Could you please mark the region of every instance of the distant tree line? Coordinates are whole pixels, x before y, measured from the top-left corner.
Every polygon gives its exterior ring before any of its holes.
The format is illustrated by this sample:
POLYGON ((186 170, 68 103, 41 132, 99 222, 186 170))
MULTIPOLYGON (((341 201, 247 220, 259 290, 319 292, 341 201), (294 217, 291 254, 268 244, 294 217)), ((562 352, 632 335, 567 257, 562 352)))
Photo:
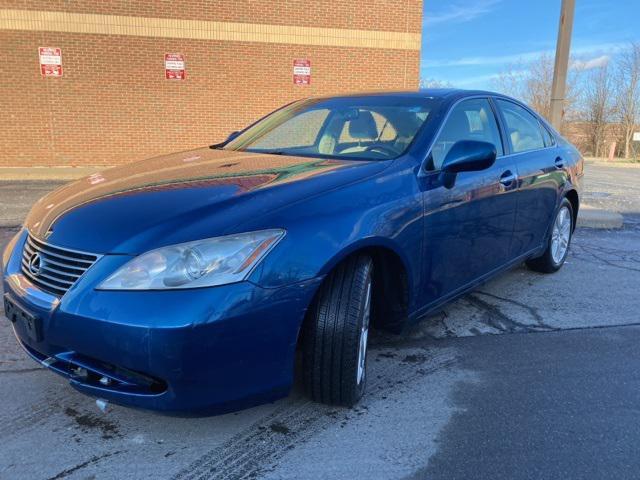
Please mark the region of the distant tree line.
MULTIPOLYGON (((602 57, 596 62, 572 62, 567 86, 564 133, 577 131, 571 124, 581 123, 581 131, 587 138, 585 149, 592 155, 598 157, 606 157, 613 142, 617 145, 616 152, 627 160, 634 156, 633 141, 633 133, 640 130, 640 43, 633 42, 612 57, 602 57)), ((554 63, 552 56, 543 55, 519 69, 509 68, 495 78, 495 90, 520 98, 545 117, 549 118, 551 87, 554 63)))
MULTIPOLYGON (((635 156, 633 138, 634 132, 640 132, 640 42, 632 42, 611 57, 605 56, 589 61, 573 61, 568 77, 565 107, 565 122, 562 130, 572 141, 579 137, 578 145, 588 154, 598 157, 607 157, 612 144, 616 144, 615 153, 627 160, 635 156)), ((542 54, 533 61, 512 65, 495 76, 492 89, 522 100, 546 118, 550 118, 551 88, 553 78, 554 56, 542 54)), ((426 79, 421 82, 421 88, 451 87, 455 85, 433 79, 426 79)))

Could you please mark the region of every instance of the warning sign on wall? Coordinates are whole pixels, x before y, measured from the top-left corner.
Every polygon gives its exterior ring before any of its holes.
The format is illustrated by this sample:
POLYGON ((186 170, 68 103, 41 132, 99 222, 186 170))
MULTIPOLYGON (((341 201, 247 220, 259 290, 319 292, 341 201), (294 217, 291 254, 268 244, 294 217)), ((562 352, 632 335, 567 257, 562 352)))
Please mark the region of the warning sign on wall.
POLYGON ((39 56, 41 75, 45 77, 61 77, 63 73, 61 54, 61 49, 53 47, 39 47, 39 56))
POLYGON ((306 59, 295 59, 293 62, 293 80, 294 84, 299 85, 309 85, 311 82, 311 64, 310 60, 306 59))
POLYGON ((165 78, 169 80, 184 80, 186 77, 184 55, 177 53, 175 54, 165 53, 165 78))

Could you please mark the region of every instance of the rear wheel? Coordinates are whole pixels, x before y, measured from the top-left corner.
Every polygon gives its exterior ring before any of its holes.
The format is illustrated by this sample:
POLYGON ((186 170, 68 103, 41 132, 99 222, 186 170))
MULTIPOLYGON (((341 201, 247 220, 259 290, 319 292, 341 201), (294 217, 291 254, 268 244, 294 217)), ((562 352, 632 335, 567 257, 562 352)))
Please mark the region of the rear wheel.
POLYGON ((303 334, 303 373, 306 390, 312 399, 324 403, 351 406, 357 403, 364 393, 366 381, 366 363, 371 304, 373 263, 369 255, 360 255, 350 258, 334 270, 326 279, 316 297, 305 322, 303 334))
POLYGON ((533 270, 544 273, 553 273, 560 269, 564 263, 567 257, 574 227, 573 222, 573 209, 571 203, 565 198, 562 202, 558 210, 552 227, 552 231, 545 251, 542 256, 527 261, 527 266, 533 270))

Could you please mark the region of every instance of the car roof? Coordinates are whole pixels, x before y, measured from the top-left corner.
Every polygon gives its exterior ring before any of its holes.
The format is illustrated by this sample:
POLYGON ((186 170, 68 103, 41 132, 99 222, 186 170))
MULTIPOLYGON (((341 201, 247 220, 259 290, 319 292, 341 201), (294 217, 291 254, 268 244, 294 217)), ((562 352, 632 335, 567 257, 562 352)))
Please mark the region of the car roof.
POLYGON ((409 97, 431 99, 441 99, 445 105, 451 105, 464 98, 478 96, 490 96, 509 100, 518 104, 525 108, 556 134, 560 135, 554 127, 542 116, 521 101, 509 96, 495 92, 483 90, 469 90, 454 88, 429 88, 425 89, 411 90, 357 92, 333 95, 324 95, 310 98, 320 99, 334 99, 356 97, 391 97, 396 96, 405 98, 409 97))
POLYGON ((358 92, 334 95, 324 95, 314 98, 324 99, 358 97, 391 97, 396 96, 422 98, 435 98, 451 100, 455 100, 469 96, 486 95, 504 97, 504 95, 494 92, 479 90, 469 90, 453 88, 437 88, 433 89, 406 90, 390 91, 380 91, 358 92))

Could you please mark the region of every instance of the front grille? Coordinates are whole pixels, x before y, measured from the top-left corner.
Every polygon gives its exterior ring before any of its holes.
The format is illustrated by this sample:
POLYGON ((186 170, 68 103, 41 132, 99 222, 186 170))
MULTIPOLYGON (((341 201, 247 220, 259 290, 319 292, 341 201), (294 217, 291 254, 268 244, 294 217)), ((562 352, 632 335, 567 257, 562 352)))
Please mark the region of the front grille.
POLYGON ((99 256, 94 254, 72 250, 47 244, 35 238, 29 234, 24 246, 22 260, 22 272, 30 281, 43 290, 57 296, 62 296, 78 279, 90 267, 96 262, 99 256))

